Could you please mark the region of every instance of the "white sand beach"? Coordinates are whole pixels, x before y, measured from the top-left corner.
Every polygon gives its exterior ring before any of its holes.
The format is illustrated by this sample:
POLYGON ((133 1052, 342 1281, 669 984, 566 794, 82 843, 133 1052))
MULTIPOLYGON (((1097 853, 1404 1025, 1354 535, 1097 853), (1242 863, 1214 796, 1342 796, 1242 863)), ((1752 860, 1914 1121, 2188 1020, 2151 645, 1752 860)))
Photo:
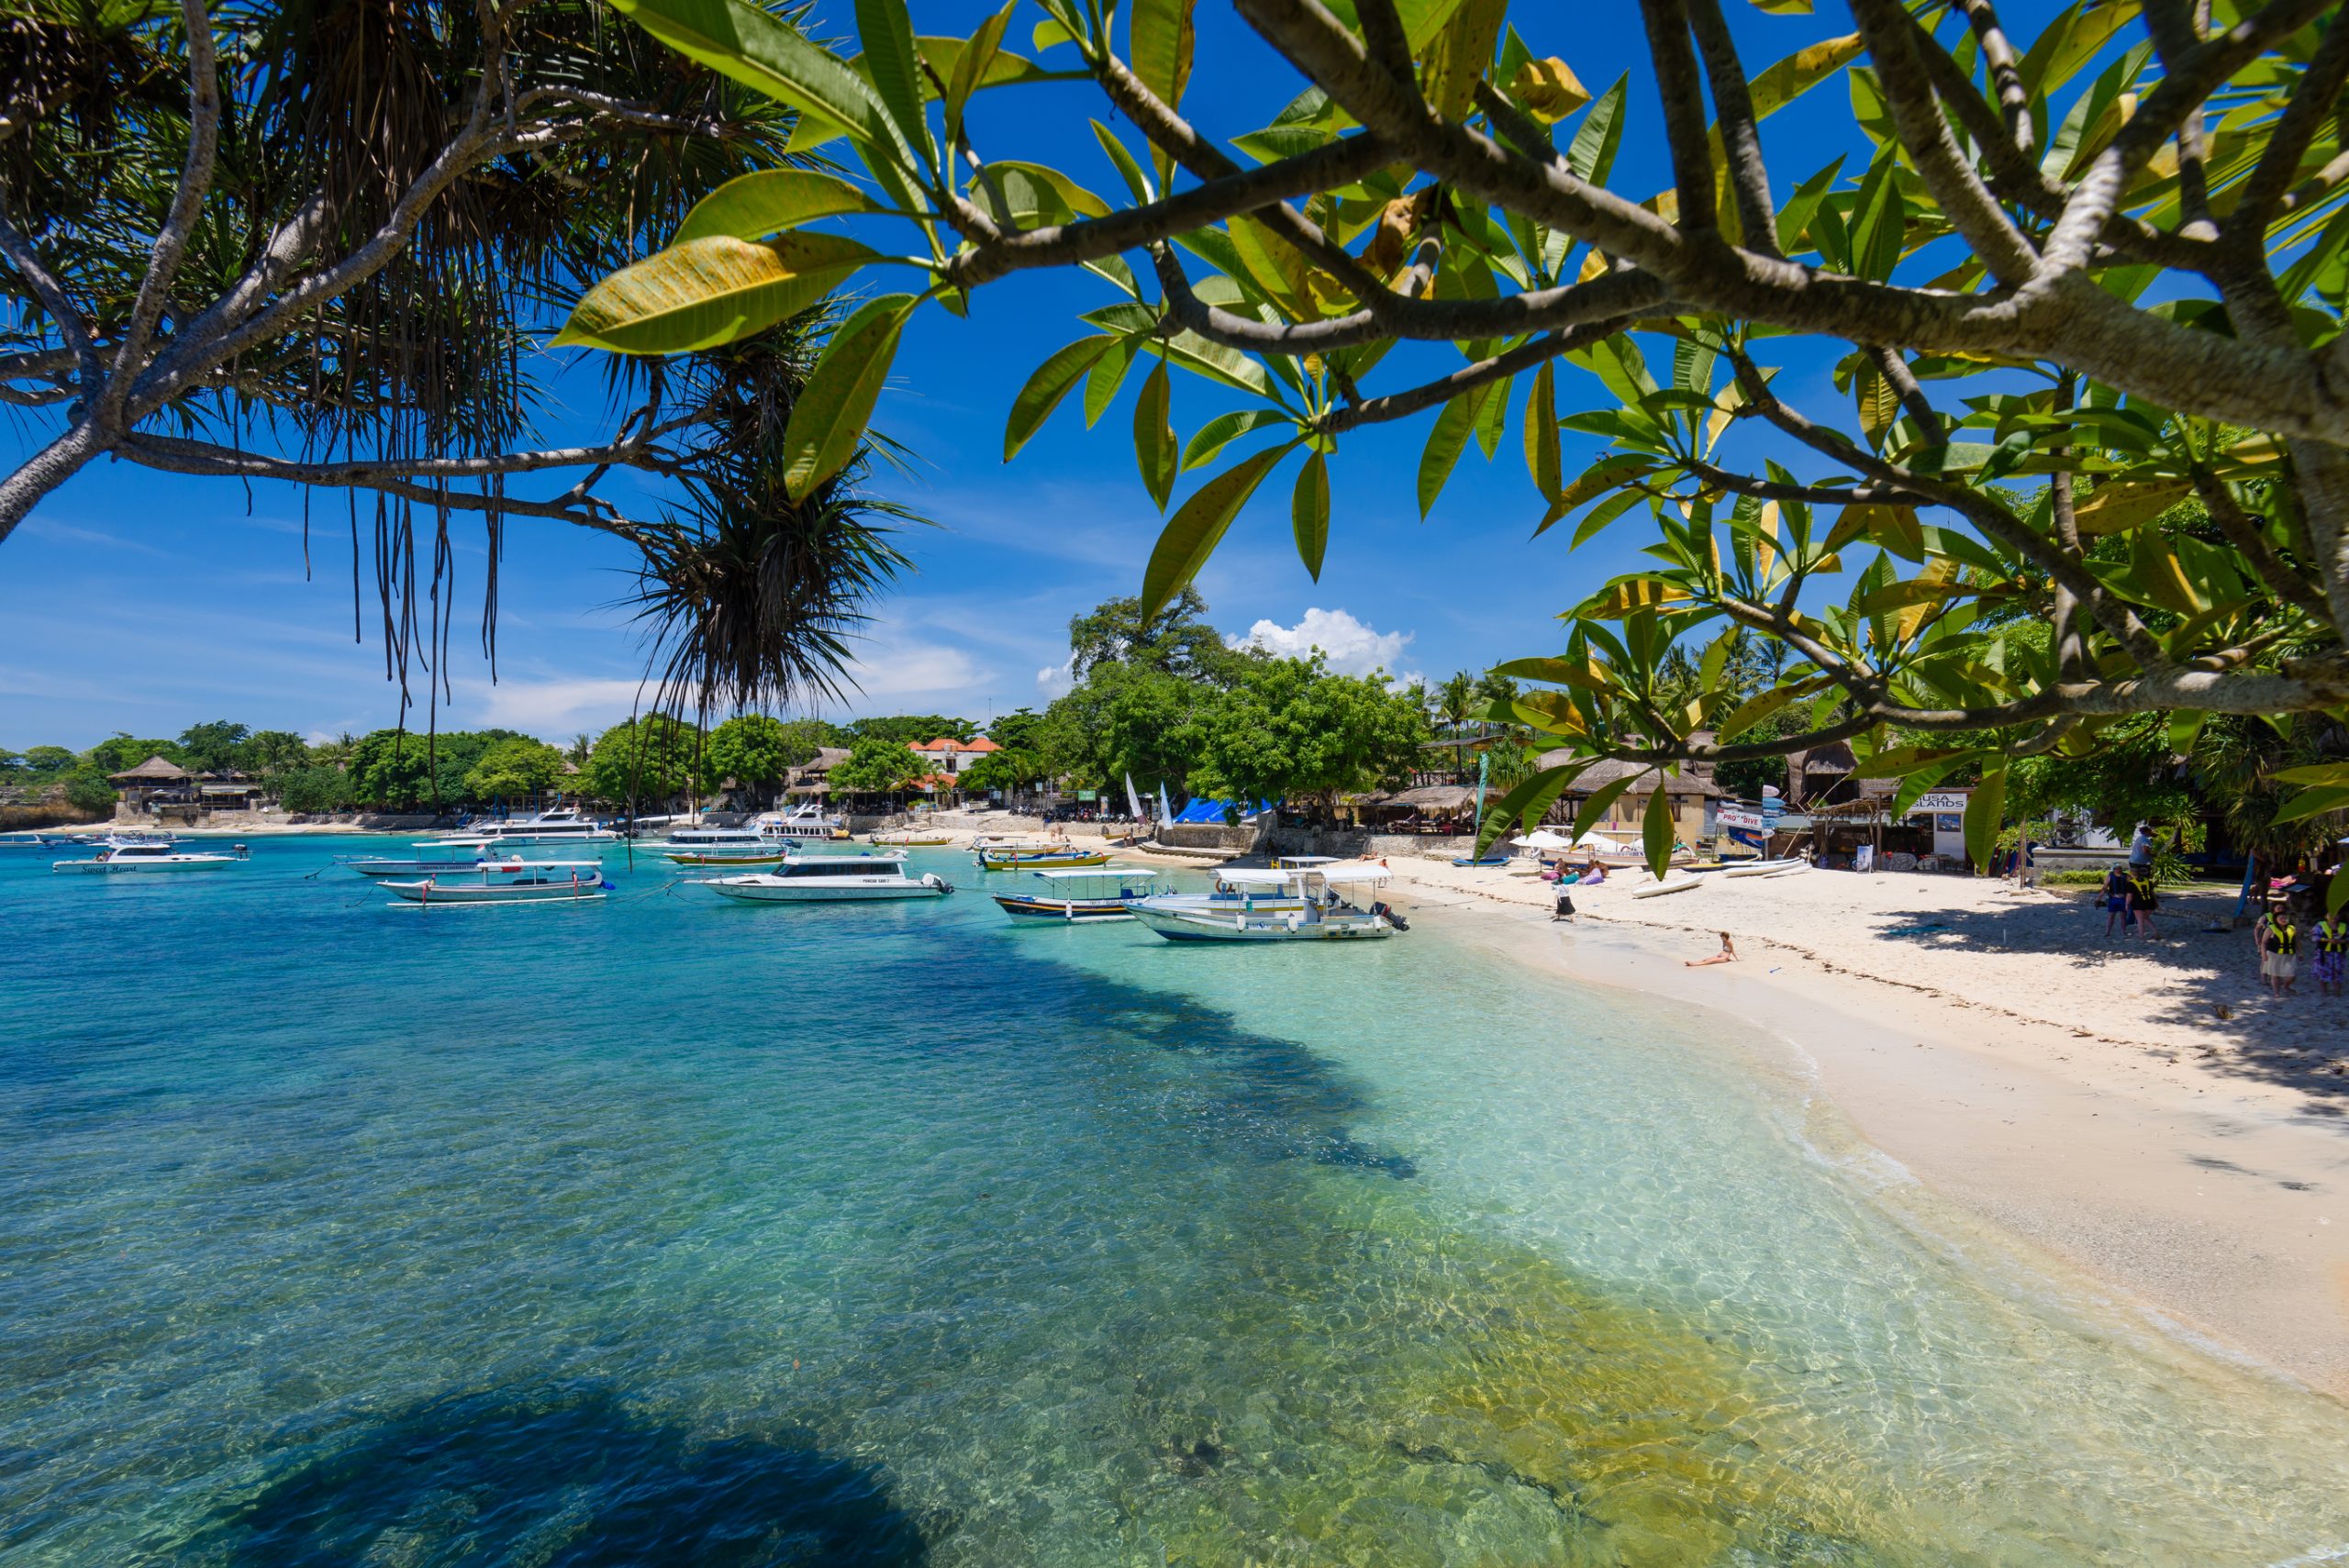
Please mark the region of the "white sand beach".
POLYGON ((1727 1014, 1784 1040, 1865 1138, 1919 1177, 1982 1216, 2124 1292, 2164 1322, 2199 1334, 2340 1397, 2349 1396, 2349 998, 2264 996, 2247 930, 2204 931, 2234 911, 2232 893, 2165 894, 2154 942, 2104 938, 2105 917, 2085 888, 2019 893, 1992 879, 1815 872, 1776 879, 1718 879, 1667 897, 1632 898, 1644 872, 1576 893, 1577 920, 1551 924, 1549 885, 1499 871, 1396 860, 1397 904, 1488 916, 1523 961, 1591 983, 1631 986, 1727 1014), (1720 930, 1731 932, 1742 961, 1692 970, 1683 962, 1716 951, 1720 930))

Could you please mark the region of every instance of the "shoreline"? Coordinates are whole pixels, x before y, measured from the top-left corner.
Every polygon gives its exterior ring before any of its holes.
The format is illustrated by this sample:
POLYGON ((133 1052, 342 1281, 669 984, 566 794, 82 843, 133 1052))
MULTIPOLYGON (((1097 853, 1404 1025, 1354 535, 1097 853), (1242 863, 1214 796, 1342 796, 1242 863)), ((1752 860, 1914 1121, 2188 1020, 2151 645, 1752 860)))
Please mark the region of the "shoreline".
MULTIPOLYGON (((1620 875, 1581 895, 1575 923, 1550 923, 1550 884, 1499 871, 1391 856, 1388 898, 1408 913, 1441 910, 1473 920, 1460 931, 1535 973, 1628 992, 1723 1019, 1722 1045, 1752 1054, 1756 1069, 1798 1074, 1850 1138, 2050 1272, 2094 1287, 2129 1318, 2173 1341, 2349 1403, 2349 1001, 2295 997, 2296 1018, 2246 1001, 2203 1023, 2160 1006, 2101 1018, 2094 992, 2067 993, 2065 976, 2128 962, 2227 965, 2180 934, 2146 955, 2005 948, 2009 926, 2087 917, 2082 903, 2055 892, 2011 895, 1989 878, 1826 873, 1727 883, 1704 893, 1633 901, 1645 873, 1620 875), (1864 932, 1863 884, 1917 916, 1997 918, 1998 972, 2024 970, 2031 982, 1987 995, 1962 972, 1924 973, 1896 939, 1864 932), (1838 903, 1848 945, 1828 959, 1785 908, 1793 884, 1838 903), (1691 970, 1683 962, 1712 952, 1723 926, 1734 931, 1742 962, 1691 970), (2303 1070, 2269 1071, 2311 1053, 2296 1040, 2339 1029, 2340 1043, 2303 1070)), ((2233 898, 2164 894, 2176 932, 2233 898)), ((1121 849, 1119 859, 1205 870, 1197 860, 1121 849)))
POLYGON ((2232 1359, 2241 1359, 2341 1401, 2349 1397, 2349 1115, 2294 1086, 2230 1076, 2217 1051, 2184 1051, 2032 1015, 2026 996, 2004 1006, 1822 960, 1798 944, 1740 931, 1741 962, 1691 971, 1683 961, 1712 951, 1715 927, 1665 920, 1654 902, 1611 898, 1570 924, 1547 922, 1548 885, 1512 877, 1531 895, 1446 877, 1455 867, 1401 863, 1389 868, 1424 904, 1481 917, 1482 933, 1529 969, 1718 1014, 1787 1052, 1857 1139, 1976 1219, 2110 1291, 2149 1325, 2232 1359))

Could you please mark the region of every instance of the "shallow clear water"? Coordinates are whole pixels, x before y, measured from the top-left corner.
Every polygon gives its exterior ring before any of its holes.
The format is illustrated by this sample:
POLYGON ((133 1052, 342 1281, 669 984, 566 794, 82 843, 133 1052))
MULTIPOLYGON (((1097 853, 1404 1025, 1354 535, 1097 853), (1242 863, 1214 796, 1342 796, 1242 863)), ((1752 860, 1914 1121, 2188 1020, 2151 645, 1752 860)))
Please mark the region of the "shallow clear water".
POLYGON ((1790 1084, 1656 1005, 1527 978, 1445 911, 1373 948, 1234 950, 1169 945, 1131 926, 1012 928, 962 856, 916 856, 964 887, 938 905, 739 907, 640 870, 603 906, 416 910, 326 866, 351 840, 263 841, 244 869, 142 882, 51 877, 41 855, 0 862, 0 1563, 1194 1563, 2251 1564, 2323 1561, 2349 1541, 2349 1413, 2132 1328, 1884 1179, 1790 1084))

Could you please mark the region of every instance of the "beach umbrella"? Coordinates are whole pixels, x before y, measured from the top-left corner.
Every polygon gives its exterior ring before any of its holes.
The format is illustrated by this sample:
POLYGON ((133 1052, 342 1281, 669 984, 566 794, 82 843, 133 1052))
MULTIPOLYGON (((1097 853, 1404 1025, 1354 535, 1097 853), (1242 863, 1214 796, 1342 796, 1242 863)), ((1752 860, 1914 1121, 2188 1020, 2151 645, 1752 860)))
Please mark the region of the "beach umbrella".
POLYGON ((1531 833, 1516 838, 1512 841, 1516 846, 1539 850, 1555 850, 1571 848, 1574 841, 1546 828, 1538 828, 1531 833))

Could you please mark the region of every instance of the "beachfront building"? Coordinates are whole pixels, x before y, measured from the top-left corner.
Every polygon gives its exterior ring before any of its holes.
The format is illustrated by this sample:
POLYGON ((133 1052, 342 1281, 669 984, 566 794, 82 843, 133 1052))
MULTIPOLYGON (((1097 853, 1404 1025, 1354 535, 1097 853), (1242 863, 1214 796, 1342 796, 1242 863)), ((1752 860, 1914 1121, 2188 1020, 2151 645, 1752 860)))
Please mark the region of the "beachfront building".
POLYGON ((829 795, 828 775, 832 769, 846 762, 851 754, 848 748, 819 747, 814 759, 790 771, 785 791, 786 796, 801 802, 825 799, 829 795))
MULTIPOLYGON (((1636 839, 1642 830, 1649 804, 1660 777, 1658 770, 1627 762, 1601 760, 1585 770, 1553 805, 1547 820, 1562 823, 1574 821, 1590 797, 1605 786, 1629 775, 1632 780, 1592 828, 1604 835, 1636 839)), ((1715 835, 1717 825, 1713 817, 1724 794, 1712 779, 1710 764, 1691 764, 1677 774, 1661 775, 1677 841, 1692 846, 1715 835)), ((1544 754, 1540 761, 1547 767, 1573 760, 1570 753, 1561 751, 1544 754)))
POLYGON ((983 734, 969 742, 943 737, 908 747, 932 769, 933 774, 946 775, 950 782, 984 756, 1003 749, 983 734))
POLYGON ((146 812, 154 806, 166 803, 182 804, 191 799, 193 777, 189 772, 157 754, 133 768, 110 775, 108 781, 120 795, 123 807, 131 814, 146 812))

